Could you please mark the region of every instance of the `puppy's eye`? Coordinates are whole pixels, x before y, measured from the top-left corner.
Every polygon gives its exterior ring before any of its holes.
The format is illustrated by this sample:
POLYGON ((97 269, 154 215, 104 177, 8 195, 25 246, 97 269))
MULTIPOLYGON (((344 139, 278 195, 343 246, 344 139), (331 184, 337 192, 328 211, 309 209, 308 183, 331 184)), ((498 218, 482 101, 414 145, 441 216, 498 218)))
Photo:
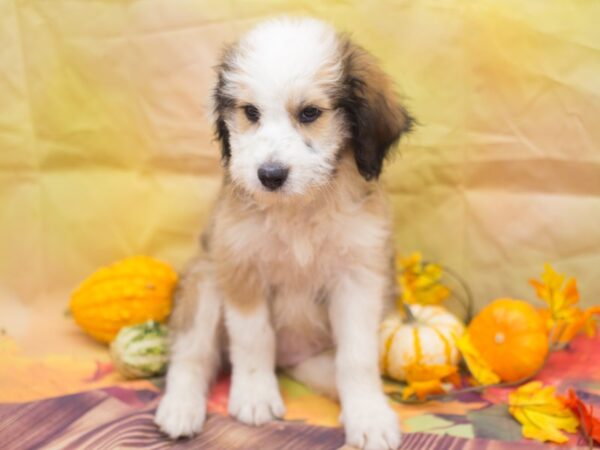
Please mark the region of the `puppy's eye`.
POLYGON ((259 120, 260 116, 260 112, 256 106, 249 104, 243 107, 245 115, 249 121, 255 123, 259 120))
POLYGON ((300 112, 299 119, 301 123, 310 123, 316 120, 321 114, 321 110, 313 106, 310 106, 306 107, 300 112))

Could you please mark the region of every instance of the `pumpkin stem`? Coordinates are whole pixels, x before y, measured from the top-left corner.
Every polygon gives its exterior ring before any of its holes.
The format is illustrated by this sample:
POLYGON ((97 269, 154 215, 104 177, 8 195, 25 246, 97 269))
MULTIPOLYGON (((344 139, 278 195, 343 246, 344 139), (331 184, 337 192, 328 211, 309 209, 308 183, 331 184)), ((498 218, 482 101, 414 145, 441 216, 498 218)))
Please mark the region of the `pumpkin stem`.
POLYGON ((405 321, 405 323, 415 323, 416 319, 409 306, 404 302, 402 302, 401 305, 404 311, 406 316, 405 321))

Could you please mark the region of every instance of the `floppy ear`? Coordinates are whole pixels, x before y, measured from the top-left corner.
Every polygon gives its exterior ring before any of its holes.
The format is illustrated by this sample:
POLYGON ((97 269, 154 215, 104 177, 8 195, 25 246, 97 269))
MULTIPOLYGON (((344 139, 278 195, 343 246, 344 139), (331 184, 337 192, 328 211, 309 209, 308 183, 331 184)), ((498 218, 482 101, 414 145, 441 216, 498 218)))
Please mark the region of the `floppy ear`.
POLYGON ((394 90, 392 81, 380 68, 372 55, 346 38, 342 40, 342 60, 344 65, 343 84, 339 104, 345 111, 350 124, 351 142, 357 166, 360 173, 365 179, 369 180, 378 178, 382 169, 383 162, 390 149, 404 133, 410 131, 414 120, 399 102, 394 90))
POLYGON ((223 53, 222 62, 216 67, 218 78, 212 94, 212 115, 214 122, 215 135, 221 146, 222 162, 227 163, 231 155, 230 136, 225 119, 226 112, 235 106, 235 100, 227 93, 225 73, 231 69, 230 60, 233 50, 233 46, 226 49, 223 53))

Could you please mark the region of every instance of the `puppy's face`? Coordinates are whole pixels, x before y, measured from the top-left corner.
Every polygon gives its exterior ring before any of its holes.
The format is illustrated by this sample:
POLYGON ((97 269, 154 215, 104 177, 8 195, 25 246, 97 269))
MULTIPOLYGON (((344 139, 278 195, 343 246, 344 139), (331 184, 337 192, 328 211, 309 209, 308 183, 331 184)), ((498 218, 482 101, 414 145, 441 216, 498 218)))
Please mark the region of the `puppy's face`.
POLYGON ((227 51, 219 68, 219 81, 214 93, 214 107, 217 135, 221 141, 223 157, 232 182, 259 200, 282 199, 307 195, 326 186, 333 176, 341 153, 346 150, 354 151, 358 171, 366 178, 376 178, 380 173, 383 160, 391 144, 410 127, 410 118, 394 98, 389 82, 367 53, 339 36, 333 29, 319 21, 307 19, 278 19, 258 26, 227 51))

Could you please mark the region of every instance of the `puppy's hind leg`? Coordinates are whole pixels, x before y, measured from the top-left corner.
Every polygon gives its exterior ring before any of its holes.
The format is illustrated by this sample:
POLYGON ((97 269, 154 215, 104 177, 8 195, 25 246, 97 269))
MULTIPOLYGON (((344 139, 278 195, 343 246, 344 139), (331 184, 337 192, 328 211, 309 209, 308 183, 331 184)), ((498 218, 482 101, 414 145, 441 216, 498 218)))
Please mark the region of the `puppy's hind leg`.
POLYGON ((319 393, 327 396, 335 400, 339 399, 335 381, 335 355, 333 350, 329 350, 315 355, 290 368, 284 370, 292 378, 319 393))
POLYGON ((221 320, 221 301, 212 276, 210 264, 205 261, 196 261, 181 282, 176 299, 175 309, 171 319, 171 350, 169 366, 166 382, 166 392, 160 403, 155 416, 155 422, 161 430, 172 438, 176 438, 193 435, 201 431, 206 417, 206 398, 208 389, 219 365, 218 337, 221 320))

